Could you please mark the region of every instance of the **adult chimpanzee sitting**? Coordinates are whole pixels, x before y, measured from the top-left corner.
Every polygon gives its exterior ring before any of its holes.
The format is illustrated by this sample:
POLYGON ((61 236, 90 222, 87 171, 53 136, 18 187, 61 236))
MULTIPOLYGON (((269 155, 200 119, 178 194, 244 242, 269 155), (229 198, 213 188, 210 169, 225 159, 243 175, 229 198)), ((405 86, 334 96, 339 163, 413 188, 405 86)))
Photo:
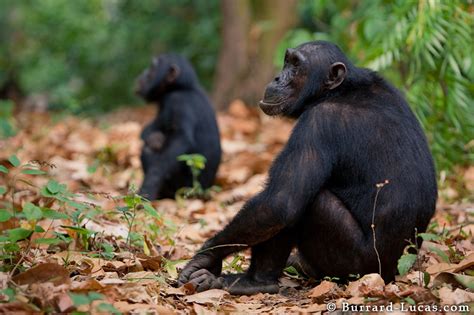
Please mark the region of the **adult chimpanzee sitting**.
POLYGON ((148 102, 157 103, 159 112, 153 121, 145 127, 141 135, 144 142, 141 156, 144 178, 140 194, 150 199, 167 198, 174 198, 175 193, 179 188, 192 186, 192 174, 186 165, 176 160, 179 155, 193 153, 199 153, 207 159, 206 167, 202 172, 198 179, 203 188, 208 188, 213 184, 221 156, 219 133, 214 112, 209 100, 200 86, 196 75, 192 67, 184 57, 173 54, 162 54, 152 60, 151 66, 145 70, 138 80, 137 93, 148 102))
POLYGON ((234 294, 252 294, 258 292, 278 292, 278 281, 293 247, 297 247, 299 253, 290 260, 297 261, 304 271, 312 277, 332 276, 344 278, 351 274, 365 274, 379 271, 378 251, 382 276, 387 281, 395 276, 397 262, 408 240, 414 241, 415 231, 424 232, 434 212, 437 193, 435 174, 432 158, 423 131, 402 95, 375 72, 354 66, 336 45, 317 40, 286 51, 284 69, 267 87, 260 107, 267 115, 280 115, 298 118, 290 139, 271 167, 268 182, 264 190, 248 201, 236 216, 221 232, 209 239, 182 271, 178 280, 179 284, 193 283, 198 291, 222 287, 234 294), (242 249, 242 244, 251 248, 251 262, 249 270, 244 274, 221 275, 222 259, 232 253, 242 249), (377 253, 373 246, 372 221, 373 214, 377 253), (377 184, 387 182, 376 198, 377 184))

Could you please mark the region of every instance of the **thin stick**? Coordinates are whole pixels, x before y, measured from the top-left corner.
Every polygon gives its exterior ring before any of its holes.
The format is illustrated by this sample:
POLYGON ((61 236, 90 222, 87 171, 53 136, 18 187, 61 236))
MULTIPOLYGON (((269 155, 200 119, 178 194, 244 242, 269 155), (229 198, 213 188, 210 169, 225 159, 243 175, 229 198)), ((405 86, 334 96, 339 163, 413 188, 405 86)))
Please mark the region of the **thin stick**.
POLYGON ((218 245, 204 249, 198 251, 197 253, 203 253, 203 252, 218 248, 227 247, 248 247, 248 245, 246 244, 225 244, 221 245, 218 245))
POLYGON ((382 270, 380 256, 376 246, 376 242, 375 223, 375 212, 379 193, 385 185, 387 185, 390 181, 386 180, 382 183, 380 183, 376 184, 377 189, 373 207, 372 220, 371 226, 373 237, 373 247, 375 251, 377 258, 378 262, 379 272, 380 276, 382 274, 382 270))

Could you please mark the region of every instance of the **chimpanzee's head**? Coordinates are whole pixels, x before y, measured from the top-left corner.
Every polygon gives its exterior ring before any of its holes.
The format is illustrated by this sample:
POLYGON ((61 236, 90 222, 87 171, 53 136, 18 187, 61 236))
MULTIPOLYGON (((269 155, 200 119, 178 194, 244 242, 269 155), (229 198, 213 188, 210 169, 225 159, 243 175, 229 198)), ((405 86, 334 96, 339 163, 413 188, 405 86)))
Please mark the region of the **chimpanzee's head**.
POLYGON ((321 98, 333 92, 344 82, 349 69, 353 66, 338 47, 331 43, 323 41, 315 41, 300 45, 294 49, 287 49, 285 56, 283 69, 266 88, 263 100, 260 103, 260 108, 268 115, 282 115, 292 117, 298 117, 304 110, 308 104, 316 102, 321 98))
POLYGON ((173 54, 162 54, 153 58, 150 66, 138 77, 137 82, 136 93, 147 101, 149 102, 158 101, 162 95, 174 89, 187 88, 193 88, 197 83, 197 78, 193 68, 185 58, 179 55, 173 54))

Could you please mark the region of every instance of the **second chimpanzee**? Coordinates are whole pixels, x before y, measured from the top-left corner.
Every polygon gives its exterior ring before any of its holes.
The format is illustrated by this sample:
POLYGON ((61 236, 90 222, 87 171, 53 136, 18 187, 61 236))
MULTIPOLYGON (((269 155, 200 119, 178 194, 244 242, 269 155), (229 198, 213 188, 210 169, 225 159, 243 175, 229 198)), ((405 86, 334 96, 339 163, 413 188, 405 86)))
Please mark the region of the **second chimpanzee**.
POLYGON ((288 142, 271 167, 268 182, 264 190, 248 201, 232 221, 219 233, 207 241, 179 275, 178 283, 183 284, 189 282, 195 285, 198 291, 222 287, 234 294, 247 294, 278 291, 278 279, 288 261, 296 262, 308 275, 318 278, 326 276, 346 278, 351 274, 363 274, 381 271, 384 280, 392 280, 396 272, 397 261, 409 240, 414 241, 416 232, 424 232, 434 212, 437 195, 436 179, 432 158, 421 127, 401 93, 373 71, 354 66, 336 45, 318 40, 287 50, 283 70, 267 87, 260 106, 267 115, 281 115, 299 118, 288 142), (221 275, 222 259, 232 253, 243 249, 242 245, 251 247, 251 265, 246 273, 221 275), (297 255, 288 258, 294 246, 298 249, 297 255), (372 224, 376 235, 375 251, 372 224))
POLYGON ((151 66, 145 70, 138 80, 137 93, 147 101, 157 103, 159 112, 154 120, 144 128, 141 136, 144 142, 141 158, 144 172, 144 178, 140 194, 150 199, 167 198, 174 198, 175 193, 179 188, 192 186, 192 174, 186 165, 182 162, 177 161, 178 155, 196 153, 203 155, 207 160, 206 166, 198 179, 203 188, 209 188, 213 183, 221 157, 219 134, 215 114, 209 100, 200 86, 196 75, 191 65, 184 57, 173 54, 162 54, 152 60, 151 66))

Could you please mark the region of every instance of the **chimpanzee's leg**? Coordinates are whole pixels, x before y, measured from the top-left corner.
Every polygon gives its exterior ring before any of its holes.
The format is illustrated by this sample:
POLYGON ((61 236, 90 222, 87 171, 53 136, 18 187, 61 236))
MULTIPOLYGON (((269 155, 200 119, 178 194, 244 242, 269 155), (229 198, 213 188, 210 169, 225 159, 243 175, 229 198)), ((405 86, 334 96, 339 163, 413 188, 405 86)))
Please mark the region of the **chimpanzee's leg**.
POLYGON ((247 273, 241 274, 227 274, 217 277, 208 271, 204 269, 195 272, 191 277, 191 283, 193 283, 198 291, 202 291, 213 288, 223 288, 227 290, 232 294, 241 295, 249 295, 261 292, 264 293, 276 293, 279 291, 278 280, 281 275, 296 238, 295 230, 285 229, 272 238, 251 248, 252 253, 251 264, 247 273))
MULTIPOLYGON (((314 203, 301 222, 297 244, 303 271, 311 276, 333 276, 346 279, 350 274, 358 274, 362 275, 367 273, 378 272, 379 265, 373 245, 373 237, 371 231, 370 223, 363 229, 360 224, 340 200, 332 193, 326 190, 320 192, 314 203)), ((397 260, 396 253, 392 253, 386 241, 387 237, 380 231, 377 235, 377 247, 380 254, 383 268, 382 274, 386 280, 392 280, 394 273, 394 269, 397 260)), ((368 209, 369 214, 372 209, 368 209)))

